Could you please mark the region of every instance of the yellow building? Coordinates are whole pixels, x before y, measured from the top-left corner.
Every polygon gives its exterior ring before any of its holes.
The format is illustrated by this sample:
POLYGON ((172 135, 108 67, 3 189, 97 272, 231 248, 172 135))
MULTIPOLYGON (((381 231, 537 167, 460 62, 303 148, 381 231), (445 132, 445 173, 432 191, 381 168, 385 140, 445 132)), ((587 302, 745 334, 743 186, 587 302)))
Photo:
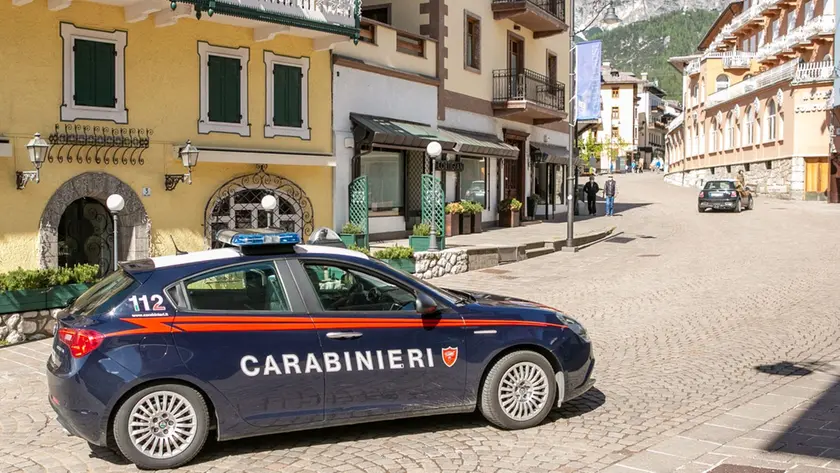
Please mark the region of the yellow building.
POLYGON ((712 178, 733 177, 743 170, 747 185, 761 194, 794 199, 825 200, 829 186, 829 112, 835 66, 833 60, 836 19, 833 2, 826 0, 746 0, 729 3, 703 39, 696 56, 672 58, 671 63, 683 73, 683 99, 685 111, 680 137, 669 136, 669 181, 694 187, 712 178))
POLYGON ((113 222, 105 203, 110 194, 120 194, 126 205, 117 215, 119 260, 195 250, 212 246, 214 232, 221 228, 264 226, 280 227, 307 236, 315 227, 332 225, 333 141, 331 127, 331 47, 358 37, 358 0, 291 2, 253 0, 188 3, 157 0, 72 1, 68 0, 16 0, 0 3, 0 59, 5 66, 0 85, 0 191, 4 205, 0 225, 0 270, 91 263, 112 267, 113 222), (26 146, 37 132, 51 145, 36 179, 26 146), (199 150, 197 167, 184 167, 178 153, 188 141, 199 150), (273 195, 278 205, 266 209, 261 202, 266 195, 273 195))

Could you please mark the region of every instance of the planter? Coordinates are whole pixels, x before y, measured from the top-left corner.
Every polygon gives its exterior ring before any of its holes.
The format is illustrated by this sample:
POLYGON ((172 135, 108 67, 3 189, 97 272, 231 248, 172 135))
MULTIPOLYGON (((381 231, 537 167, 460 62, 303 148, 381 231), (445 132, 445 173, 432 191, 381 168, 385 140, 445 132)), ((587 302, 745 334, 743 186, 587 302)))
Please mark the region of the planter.
POLYGON ((460 214, 445 214, 445 224, 446 230, 445 234, 447 237, 456 236, 460 234, 460 224, 459 219, 460 214))
POLYGON ((59 308, 67 306, 69 302, 84 293, 90 286, 87 284, 71 284, 48 288, 20 290, 0 292, 0 313, 11 313, 59 308))
POLYGON ((460 214, 460 234, 463 235, 471 234, 473 232, 472 225, 472 214, 460 214))
POLYGON ((415 252, 428 251, 429 247, 430 240, 430 236, 420 236, 411 235, 409 238, 409 245, 415 252))
POLYGON ((520 210, 509 210, 505 211, 499 211, 499 226, 504 227, 511 228, 520 226, 520 210))
POLYGON ((348 247, 354 245, 358 247, 365 247, 365 234, 343 234, 343 233, 339 235, 341 240, 347 248, 348 247))
POLYGON ((473 233, 482 233, 482 213, 480 212, 478 213, 472 214, 472 227, 473 233))
POLYGON ((385 263, 389 265, 395 269, 403 271, 412 274, 415 272, 415 260, 410 258, 405 259, 387 259, 381 260, 385 263))

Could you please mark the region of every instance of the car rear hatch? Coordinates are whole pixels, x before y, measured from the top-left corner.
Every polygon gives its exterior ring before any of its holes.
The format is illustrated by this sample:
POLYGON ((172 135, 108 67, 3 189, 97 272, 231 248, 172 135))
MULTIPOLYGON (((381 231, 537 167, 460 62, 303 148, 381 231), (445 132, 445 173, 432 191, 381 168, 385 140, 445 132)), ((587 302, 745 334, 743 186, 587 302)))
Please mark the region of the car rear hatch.
POLYGON ((735 199, 737 196, 737 192, 734 190, 724 190, 712 189, 710 190, 704 190, 702 198, 706 200, 713 201, 719 200, 720 201, 729 201, 735 199))

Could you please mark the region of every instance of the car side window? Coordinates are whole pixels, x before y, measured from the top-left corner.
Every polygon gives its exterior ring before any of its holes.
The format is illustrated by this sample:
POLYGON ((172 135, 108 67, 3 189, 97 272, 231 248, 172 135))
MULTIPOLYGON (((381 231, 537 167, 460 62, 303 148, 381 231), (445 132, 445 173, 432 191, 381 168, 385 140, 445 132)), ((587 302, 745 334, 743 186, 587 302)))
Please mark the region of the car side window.
POLYGON ((365 271, 338 266, 309 263, 305 263, 304 268, 310 282, 321 303, 322 308, 326 311, 355 312, 386 311, 415 311, 415 294, 393 283, 365 271))
POLYGON ((226 268, 189 279, 185 281, 186 294, 192 310, 258 311, 289 312, 290 306, 281 284, 273 262, 262 262, 226 268))

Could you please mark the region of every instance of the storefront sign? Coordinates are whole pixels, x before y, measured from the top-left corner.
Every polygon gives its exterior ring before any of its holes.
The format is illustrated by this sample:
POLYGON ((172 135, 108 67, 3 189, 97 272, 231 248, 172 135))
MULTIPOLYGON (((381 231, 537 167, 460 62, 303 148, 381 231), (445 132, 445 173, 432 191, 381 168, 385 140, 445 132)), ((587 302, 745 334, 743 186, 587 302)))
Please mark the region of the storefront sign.
POLYGON ((462 172, 464 169, 464 163, 459 161, 435 160, 435 169, 437 170, 451 172, 462 172))

